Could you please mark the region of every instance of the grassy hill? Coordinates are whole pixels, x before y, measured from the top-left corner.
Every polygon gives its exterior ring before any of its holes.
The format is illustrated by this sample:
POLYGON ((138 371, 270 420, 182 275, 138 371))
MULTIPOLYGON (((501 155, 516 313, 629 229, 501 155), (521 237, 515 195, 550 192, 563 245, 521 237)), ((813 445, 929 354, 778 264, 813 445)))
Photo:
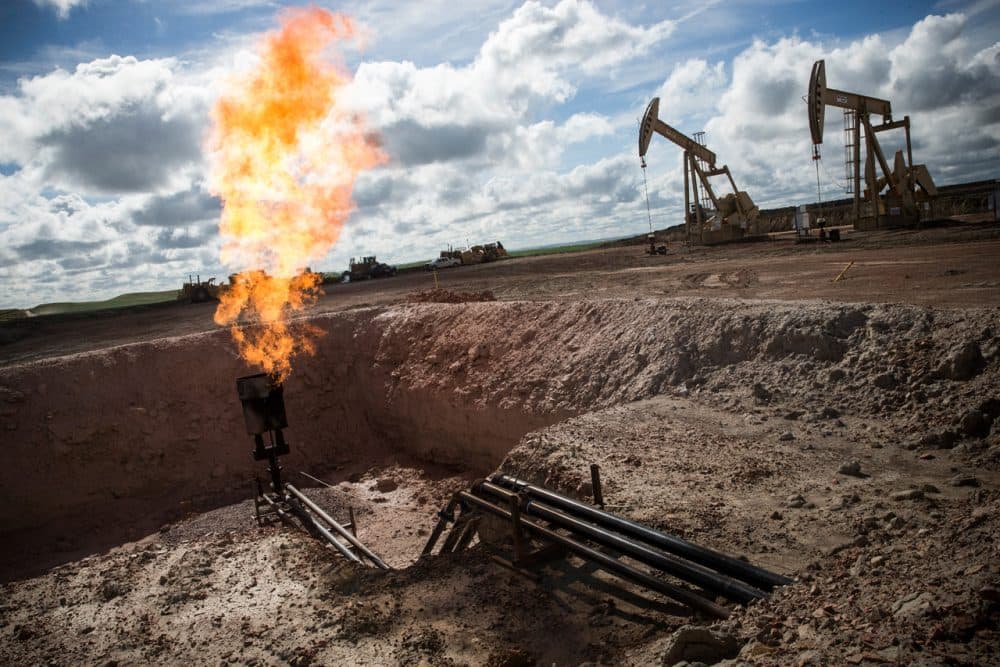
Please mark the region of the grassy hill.
POLYGON ((140 292, 123 294, 104 301, 80 302, 61 302, 42 304, 35 306, 27 311, 15 310, 0 311, 0 319, 11 319, 17 317, 16 313, 23 317, 77 313, 82 313, 175 301, 177 297, 177 290, 166 290, 157 292, 140 292))

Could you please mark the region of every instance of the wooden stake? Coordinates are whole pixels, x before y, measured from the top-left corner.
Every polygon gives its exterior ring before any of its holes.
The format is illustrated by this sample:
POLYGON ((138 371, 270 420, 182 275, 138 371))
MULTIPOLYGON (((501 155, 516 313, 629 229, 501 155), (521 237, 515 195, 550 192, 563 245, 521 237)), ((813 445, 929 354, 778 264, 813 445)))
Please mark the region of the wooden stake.
POLYGON ((855 261, 851 261, 838 275, 837 277, 832 280, 832 282, 836 282, 840 281, 850 268, 854 265, 855 261))

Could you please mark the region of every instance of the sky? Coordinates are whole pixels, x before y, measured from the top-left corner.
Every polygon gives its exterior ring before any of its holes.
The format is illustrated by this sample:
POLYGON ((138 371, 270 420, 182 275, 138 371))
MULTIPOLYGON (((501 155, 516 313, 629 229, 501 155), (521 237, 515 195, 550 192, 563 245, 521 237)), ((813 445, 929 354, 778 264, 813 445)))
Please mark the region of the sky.
MULTIPOLYGON (((828 86, 891 100, 895 119, 911 116, 914 162, 926 164, 938 185, 1000 177, 1000 0, 871 2, 745 1, 706 2, 437 0, 415 1, 316 2, 313 4, 353 16, 364 36, 345 45, 343 56, 354 77, 341 97, 380 137, 388 162, 362 174, 355 184, 353 211, 336 246, 311 268, 342 272, 350 257, 374 254, 390 264, 431 259, 443 248, 501 240, 508 249, 630 235, 648 231, 646 200, 636 144, 638 120, 651 97, 660 96, 660 118, 688 135, 705 130, 707 143, 761 208, 814 202, 818 196, 804 97, 813 61, 825 58, 828 86)), ((43 302, 106 299, 121 293, 178 288, 190 273, 223 279, 233 270, 219 261, 220 201, 209 192, 206 147, 210 110, 225 76, 254 62, 254 45, 262 32, 275 29, 283 2, 269 0, 4 0, 0 10, 0 308, 27 308, 43 302)), ((653 227, 663 228, 683 221, 681 149, 654 136, 646 171, 653 227)), ((841 112, 828 109, 820 177, 823 199, 845 198, 841 112)), ((883 148, 895 153, 896 132, 883 134, 883 148)))

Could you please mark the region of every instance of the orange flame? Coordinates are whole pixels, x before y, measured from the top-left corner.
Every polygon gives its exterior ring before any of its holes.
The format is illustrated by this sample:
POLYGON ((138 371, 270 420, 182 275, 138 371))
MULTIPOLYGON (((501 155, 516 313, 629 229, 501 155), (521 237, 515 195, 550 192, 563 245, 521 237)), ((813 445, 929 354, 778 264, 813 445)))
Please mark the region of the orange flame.
POLYGON ((289 316, 314 301, 319 291, 320 275, 301 271, 303 267, 324 257, 337 240, 352 207, 351 194, 358 172, 374 167, 385 159, 361 120, 338 106, 338 94, 351 77, 339 60, 330 60, 329 52, 336 42, 354 37, 356 29, 350 18, 313 7, 282 12, 280 31, 265 34, 259 48, 260 63, 253 71, 231 78, 212 110, 213 129, 208 143, 211 154, 211 190, 224 202, 219 232, 224 236, 221 263, 240 272, 222 293, 214 321, 229 326, 243 358, 282 380, 291 372, 291 357, 298 352, 313 353, 311 338, 319 333, 314 326, 292 326, 289 316))

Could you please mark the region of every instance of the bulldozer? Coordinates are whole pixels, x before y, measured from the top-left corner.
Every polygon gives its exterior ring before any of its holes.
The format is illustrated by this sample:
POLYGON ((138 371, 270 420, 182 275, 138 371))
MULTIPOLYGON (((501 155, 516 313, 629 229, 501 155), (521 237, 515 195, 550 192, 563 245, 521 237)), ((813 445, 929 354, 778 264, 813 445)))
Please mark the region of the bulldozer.
POLYGON ((495 261, 507 257, 507 253, 502 244, 498 240, 494 243, 488 243, 482 246, 485 259, 484 261, 495 261))
POLYGON ((183 283, 182 288, 178 291, 177 296, 178 301, 190 303, 202 303, 219 299, 219 296, 224 287, 216 284, 214 276, 205 281, 201 281, 200 275, 193 276, 189 275, 187 282, 183 283))
POLYGON ((378 262, 376 256, 368 256, 359 258, 351 258, 348 271, 343 272, 342 279, 346 282, 353 282, 375 278, 396 276, 397 271, 396 267, 388 264, 378 262))

